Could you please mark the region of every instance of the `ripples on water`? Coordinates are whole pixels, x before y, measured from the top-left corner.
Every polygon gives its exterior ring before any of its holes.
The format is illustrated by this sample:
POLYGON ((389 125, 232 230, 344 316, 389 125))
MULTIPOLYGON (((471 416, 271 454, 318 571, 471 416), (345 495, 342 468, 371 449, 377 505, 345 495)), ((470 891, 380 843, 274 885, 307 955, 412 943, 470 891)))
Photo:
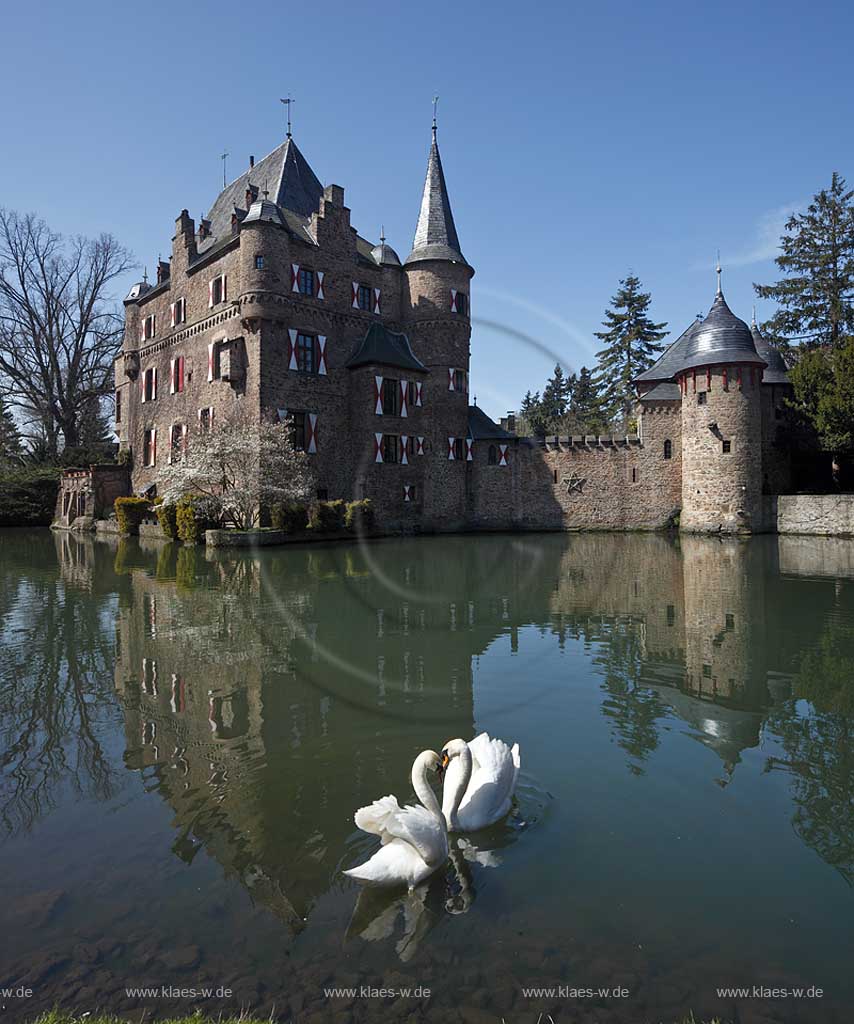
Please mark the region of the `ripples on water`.
POLYGON ((234 995, 201 1003, 213 1013, 245 1006, 306 1020, 525 1020, 549 1009, 557 1020, 668 1020, 685 1011, 739 1013, 739 1020, 848 1020, 853 1002, 848 960, 854 856, 851 721, 854 699, 854 542, 833 539, 757 538, 750 541, 613 535, 433 538, 222 555, 164 544, 6 531, 0 534, 0 907, 0 985, 28 983, 35 997, 5 1011, 19 1017, 59 1001, 80 1009, 180 1011, 182 1000, 126 996, 127 986, 229 987, 234 995), (339 873, 373 851, 376 841, 354 829, 352 810, 390 791, 410 800, 409 767, 417 751, 482 729, 520 742, 524 766, 513 816, 487 832, 455 839, 449 865, 416 893, 361 891, 339 873), (716 987, 760 984, 822 986, 822 1001, 717 999, 716 987), (324 999, 325 986, 430 987, 432 1000, 324 999), (523 986, 628 987, 627 1000, 527 997, 523 986))

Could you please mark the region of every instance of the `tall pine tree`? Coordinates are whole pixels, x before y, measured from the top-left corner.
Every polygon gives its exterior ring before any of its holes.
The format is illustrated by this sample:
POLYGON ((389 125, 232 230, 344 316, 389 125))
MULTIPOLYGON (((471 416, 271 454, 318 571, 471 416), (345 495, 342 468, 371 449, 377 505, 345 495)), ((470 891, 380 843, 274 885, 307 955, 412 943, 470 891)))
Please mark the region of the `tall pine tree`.
POLYGON ((542 395, 542 407, 545 418, 551 422, 561 419, 566 413, 570 397, 570 381, 564 374, 561 366, 556 364, 553 375, 547 382, 542 395))
POLYGON ((597 355, 597 364, 594 381, 600 397, 602 415, 613 425, 625 426, 631 416, 635 401, 634 379, 654 362, 663 347, 659 343, 666 335, 667 323, 654 323, 647 314, 652 296, 642 291, 638 277, 630 273, 620 284, 603 321, 604 331, 594 333, 606 345, 597 355))
POLYGON ((753 284, 759 297, 774 300, 780 308, 763 326, 766 336, 783 349, 796 342, 810 348, 826 345, 836 348, 854 331, 854 194, 840 174, 834 171, 830 187, 816 194, 805 213, 792 215, 786 224, 781 241, 781 254, 774 260, 785 276, 771 285, 753 284))
POLYGON ((568 412, 568 419, 573 432, 577 431, 581 433, 599 433, 603 425, 598 395, 591 370, 587 366, 582 366, 579 371, 568 412))

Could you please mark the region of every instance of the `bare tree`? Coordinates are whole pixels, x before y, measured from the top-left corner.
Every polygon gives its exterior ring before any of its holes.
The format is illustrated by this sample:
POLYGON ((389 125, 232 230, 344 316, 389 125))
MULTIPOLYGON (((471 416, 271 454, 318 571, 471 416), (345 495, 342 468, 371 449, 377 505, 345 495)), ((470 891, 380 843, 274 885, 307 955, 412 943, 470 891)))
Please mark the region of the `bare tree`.
POLYGON ((4 380, 8 399, 41 420, 41 434, 47 442, 48 454, 56 455, 61 440, 66 448, 78 445, 81 413, 96 399, 112 391, 113 362, 121 346, 122 322, 120 311, 109 305, 109 284, 133 266, 131 254, 108 233, 91 240, 80 236, 66 240, 33 214, 22 215, 0 208, 0 375, 4 380))

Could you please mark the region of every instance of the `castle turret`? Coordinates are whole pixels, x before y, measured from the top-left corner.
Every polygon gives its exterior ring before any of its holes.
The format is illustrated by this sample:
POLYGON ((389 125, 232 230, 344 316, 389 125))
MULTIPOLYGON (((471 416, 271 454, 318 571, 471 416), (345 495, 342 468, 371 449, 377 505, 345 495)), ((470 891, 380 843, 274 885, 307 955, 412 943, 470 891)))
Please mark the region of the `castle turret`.
POLYGON ((766 364, 762 379, 761 394, 763 492, 770 494, 787 493, 791 488, 792 481, 790 439, 791 433, 787 426, 787 403, 793 396, 793 390, 782 354, 763 335, 757 323, 754 310, 751 332, 757 352, 766 364))
POLYGON ((683 463, 681 529, 702 532, 750 533, 761 528, 762 442, 760 389, 765 362, 757 352, 749 326, 731 312, 722 294, 718 267, 718 291, 708 315, 694 330, 682 353, 678 371, 674 374, 682 392, 682 457, 683 463))
POLYGON ((402 298, 402 319, 415 353, 431 374, 429 389, 431 400, 427 407, 430 423, 430 443, 439 458, 431 460, 431 471, 425 482, 425 497, 433 515, 448 528, 465 515, 466 466, 470 449, 468 441, 468 381, 470 346, 469 291, 473 270, 462 254, 449 199, 438 147, 436 124, 434 120, 427 171, 412 250, 404 263, 404 294, 402 298))

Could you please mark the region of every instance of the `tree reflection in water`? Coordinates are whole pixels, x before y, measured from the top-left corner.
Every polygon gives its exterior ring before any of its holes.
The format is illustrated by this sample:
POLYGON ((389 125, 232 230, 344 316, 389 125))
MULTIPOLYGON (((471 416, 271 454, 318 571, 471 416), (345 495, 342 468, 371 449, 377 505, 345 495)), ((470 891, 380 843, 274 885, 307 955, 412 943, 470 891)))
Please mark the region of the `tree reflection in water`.
POLYGON ((56 538, 65 571, 57 579, 55 563, 43 568, 44 558, 33 561, 22 551, 2 576, 0 645, 5 653, 0 670, 0 825, 8 837, 29 829, 59 803, 64 789, 108 801, 122 784, 122 777, 103 748, 107 731, 118 719, 113 682, 114 646, 111 639, 116 606, 116 595, 98 595, 92 588, 93 543, 65 535, 56 538))
POLYGON ((800 837, 845 878, 849 885, 854 885, 854 737, 851 732, 854 702, 854 626, 835 617, 826 624, 815 648, 804 653, 793 681, 794 700, 775 707, 768 724, 778 735, 786 756, 769 758, 765 766, 768 771, 782 771, 789 774, 796 808, 792 824, 800 837))

